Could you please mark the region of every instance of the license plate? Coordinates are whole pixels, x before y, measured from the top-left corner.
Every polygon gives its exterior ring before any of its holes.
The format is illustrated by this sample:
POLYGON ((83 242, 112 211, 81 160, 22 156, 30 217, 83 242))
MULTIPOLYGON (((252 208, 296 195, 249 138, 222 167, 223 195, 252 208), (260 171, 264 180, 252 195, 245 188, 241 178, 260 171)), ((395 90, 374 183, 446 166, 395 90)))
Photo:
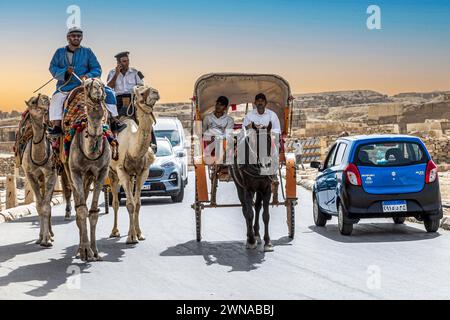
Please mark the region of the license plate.
POLYGON ((407 206, 407 202, 405 201, 384 201, 386 202, 382 202, 383 210, 384 213, 401 212, 406 212, 408 211, 407 206))
POLYGON ((143 190, 151 190, 151 185, 150 184, 148 185, 144 185, 142 189, 143 190))

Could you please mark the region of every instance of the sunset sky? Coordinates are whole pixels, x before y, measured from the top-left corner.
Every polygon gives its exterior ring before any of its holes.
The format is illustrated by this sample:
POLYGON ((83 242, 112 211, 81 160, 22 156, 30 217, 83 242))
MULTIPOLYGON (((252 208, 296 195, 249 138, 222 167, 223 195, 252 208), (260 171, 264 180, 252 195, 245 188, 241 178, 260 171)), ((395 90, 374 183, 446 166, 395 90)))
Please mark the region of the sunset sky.
MULTIPOLYGON (((145 74, 147 83, 160 90, 162 102, 189 101, 196 79, 206 72, 242 72, 275 73, 284 77, 291 83, 293 93, 303 93, 355 89, 370 89, 389 94, 413 91, 450 90, 450 0, 443 1, 393 0, 388 1, 262 0, 141 0, 116 1, 97 0, 45 1, 0 1, 0 35, 2 40, 0 66, 0 110, 23 109, 23 101, 32 96, 32 92, 51 78, 47 68, 56 49, 65 45, 67 6, 74 4, 80 6, 82 27, 85 31, 84 45, 93 48, 103 68, 103 80, 115 64, 114 55, 123 50, 131 51, 132 64, 145 74), (366 27, 367 7, 373 3, 381 7, 382 30, 370 30, 366 27)), ((54 82, 41 93, 52 94, 55 89, 54 82)))

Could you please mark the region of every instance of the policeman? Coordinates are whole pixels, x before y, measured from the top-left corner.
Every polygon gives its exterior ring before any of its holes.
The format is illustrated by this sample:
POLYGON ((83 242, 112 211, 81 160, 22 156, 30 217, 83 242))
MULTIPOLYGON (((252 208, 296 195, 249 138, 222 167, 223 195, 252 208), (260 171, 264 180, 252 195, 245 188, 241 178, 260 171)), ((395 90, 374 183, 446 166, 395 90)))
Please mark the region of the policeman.
MULTIPOLYGON (((116 68, 110 71, 107 80, 108 81, 107 85, 115 91, 117 102, 118 111, 120 115, 130 116, 128 108, 132 103, 132 98, 133 88, 136 86, 144 85, 144 75, 136 69, 130 67, 130 61, 129 56, 130 52, 126 51, 127 52, 122 52, 116 55, 117 64, 116 68)), ((154 151, 157 150, 156 143, 156 137, 152 129, 152 147, 154 151)))
POLYGON ((118 104, 119 112, 120 114, 124 114, 123 106, 127 107, 131 101, 132 92, 134 87, 140 85, 144 85, 144 75, 139 71, 134 68, 130 68, 129 52, 121 52, 115 56, 117 63, 116 68, 110 71, 108 77, 108 86, 112 88, 115 91, 118 104))

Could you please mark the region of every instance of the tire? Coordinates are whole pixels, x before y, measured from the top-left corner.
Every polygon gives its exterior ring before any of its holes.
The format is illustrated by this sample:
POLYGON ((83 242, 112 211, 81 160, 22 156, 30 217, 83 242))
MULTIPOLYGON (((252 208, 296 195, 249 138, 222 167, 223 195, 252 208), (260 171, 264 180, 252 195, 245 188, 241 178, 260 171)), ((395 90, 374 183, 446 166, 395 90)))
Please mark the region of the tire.
POLYGON ((429 233, 433 233, 437 232, 440 226, 440 219, 426 218, 424 220, 424 224, 427 232, 429 233))
POLYGON ((289 232, 289 238, 293 240, 295 237, 295 208, 292 202, 290 200, 286 207, 287 211, 287 220, 289 232))
POLYGON ((319 206, 317 201, 316 197, 314 197, 313 202, 313 217, 315 225, 319 227, 325 227, 328 219, 326 215, 324 215, 319 206))
POLYGON ((405 223, 406 219, 406 217, 394 217, 393 220, 395 224, 399 224, 400 225, 405 223))
POLYGON ((345 236, 349 236, 352 234, 353 230, 353 223, 349 222, 348 221, 345 215, 346 214, 345 210, 341 204, 339 204, 338 207, 338 225, 340 233, 345 236))
POLYGON ((172 196, 171 198, 174 203, 179 203, 183 202, 184 198, 184 192, 185 194, 184 190, 185 189, 184 186, 183 182, 179 193, 179 194, 175 196, 172 196))

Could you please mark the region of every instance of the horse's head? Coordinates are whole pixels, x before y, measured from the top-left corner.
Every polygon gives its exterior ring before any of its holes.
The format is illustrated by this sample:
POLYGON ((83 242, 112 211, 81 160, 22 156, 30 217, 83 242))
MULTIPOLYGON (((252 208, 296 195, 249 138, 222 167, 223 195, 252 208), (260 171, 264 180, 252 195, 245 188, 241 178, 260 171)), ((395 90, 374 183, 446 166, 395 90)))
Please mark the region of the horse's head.
POLYGON ((85 87, 87 92, 87 96, 91 101, 95 103, 99 103, 104 101, 106 97, 106 93, 105 86, 101 80, 96 78, 92 78, 94 79, 89 79, 85 80, 85 87))
POLYGON ((47 114, 49 109, 50 104, 50 100, 48 96, 39 94, 39 95, 31 98, 27 101, 25 102, 28 110, 32 119, 37 121, 40 122, 44 122, 44 118, 47 114))
POLYGON ((272 137, 272 125, 271 121, 267 127, 254 125, 256 124, 252 122, 250 132, 248 136, 249 140, 250 152, 256 152, 256 165, 260 167, 263 171, 277 170, 274 167, 276 163, 276 148, 273 148, 272 137))

